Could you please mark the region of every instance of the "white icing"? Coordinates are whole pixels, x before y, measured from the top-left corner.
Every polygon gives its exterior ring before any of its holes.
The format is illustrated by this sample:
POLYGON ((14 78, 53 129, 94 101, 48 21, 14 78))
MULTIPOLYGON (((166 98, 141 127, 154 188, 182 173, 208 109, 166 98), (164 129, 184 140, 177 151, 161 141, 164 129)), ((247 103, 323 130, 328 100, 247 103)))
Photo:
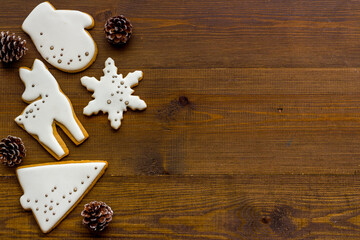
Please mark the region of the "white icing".
POLYGON ((56 80, 40 60, 36 59, 34 62, 32 70, 25 68, 20 68, 20 77, 25 85, 25 90, 22 96, 22 99, 27 102, 34 101, 27 106, 21 115, 17 116, 15 120, 19 125, 23 125, 24 129, 30 134, 38 136, 40 142, 50 149, 52 151, 60 158, 64 156, 65 152, 56 138, 53 131, 53 126, 54 120, 63 125, 67 129, 77 142, 82 142, 86 138, 80 127, 75 119, 71 103, 67 97, 62 93, 56 80))
POLYGON ((97 52, 95 42, 85 28, 90 28, 93 26, 94 22, 91 16, 83 12, 71 10, 55 10, 53 6, 48 2, 44 2, 36 6, 23 22, 22 29, 28 34, 29 34, 37 49, 44 59, 55 67, 68 72, 74 72, 82 70, 89 66, 95 57, 97 52))
POLYGON ((20 203, 24 209, 32 210, 42 231, 46 233, 56 226, 60 221, 64 217, 68 214, 71 209, 89 188, 96 179, 102 175, 103 169, 107 167, 106 161, 80 162, 63 163, 59 164, 47 164, 38 166, 22 167, 17 169, 17 175, 21 186, 24 192, 20 199, 20 203))
POLYGON ((100 79, 100 81, 93 77, 89 77, 85 76, 81 78, 81 82, 89 91, 93 91, 95 93, 91 96, 96 98, 90 102, 84 109, 83 113, 89 116, 93 114, 96 114, 100 111, 108 114, 108 118, 111 122, 111 126, 115 129, 119 128, 121 124, 121 120, 123 117, 123 112, 126 111, 128 106, 133 110, 142 110, 147 107, 146 103, 137 96, 131 95, 135 91, 130 88, 136 86, 141 79, 143 74, 142 71, 135 71, 128 74, 124 79, 122 74, 117 74, 117 69, 112 58, 108 58, 105 62, 105 68, 103 69, 104 75, 100 79))

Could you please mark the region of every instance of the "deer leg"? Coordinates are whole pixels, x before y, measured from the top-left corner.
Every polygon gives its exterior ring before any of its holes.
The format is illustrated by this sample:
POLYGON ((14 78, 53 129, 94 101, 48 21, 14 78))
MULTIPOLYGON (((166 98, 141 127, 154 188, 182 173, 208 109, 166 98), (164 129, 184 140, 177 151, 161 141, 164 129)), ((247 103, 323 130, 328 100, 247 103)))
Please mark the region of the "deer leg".
POLYGON ((39 139, 40 142, 52 151, 59 157, 63 156, 65 153, 65 152, 55 137, 54 134, 52 126, 48 126, 50 127, 43 127, 40 133, 38 134, 37 135, 39 139))
POLYGON ((58 120, 62 125, 62 127, 66 128, 66 129, 62 129, 66 132, 67 129, 67 131, 77 142, 82 142, 85 138, 85 136, 77 121, 76 121, 73 113, 72 112, 66 114, 66 118, 59 120, 61 119, 55 119, 58 120))

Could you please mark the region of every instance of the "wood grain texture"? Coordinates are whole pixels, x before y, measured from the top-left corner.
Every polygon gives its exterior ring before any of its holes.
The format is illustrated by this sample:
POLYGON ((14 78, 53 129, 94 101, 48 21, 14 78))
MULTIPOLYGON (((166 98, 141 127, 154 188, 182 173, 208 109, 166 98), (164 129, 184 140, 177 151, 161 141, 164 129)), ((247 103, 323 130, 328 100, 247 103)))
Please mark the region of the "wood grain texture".
MULTIPOLYGON (((112 223, 100 236, 106 239, 193 239, 200 240, 209 239, 213 240, 234 239, 270 240, 275 239, 358 239, 360 235, 359 227, 360 223, 359 215, 360 193, 359 176, 341 175, 244 175, 232 176, 228 175, 196 176, 132 176, 116 177, 105 174, 90 193, 82 201, 87 202, 100 197, 103 201, 111 202, 115 215, 112 223)), ((91 239, 92 235, 81 225, 79 213, 82 209, 81 205, 77 206, 71 214, 53 231, 46 235, 41 233, 31 213, 26 212, 16 203, 21 191, 14 177, 1 177, 1 183, 6 185, 14 191, 1 194, 0 201, 9 203, 0 205, 0 215, 3 227, 1 232, 3 237, 11 234, 31 239, 45 237, 51 239, 91 239)), ((95 240, 99 237, 93 236, 95 240)))
MULTIPOLYGON (((360 159, 360 1, 320 0, 265 0, 163 1, 98 0, 88 1, 57 0, 50 2, 58 9, 74 9, 90 13, 95 18, 95 27, 90 31, 99 48, 99 54, 94 64, 84 72, 73 74, 64 73, 47 65, 73 104, 76 114, 91 137, 77 148, 60 129, 60 134, 70 150, 70 155, 63 160, 107 160, 110 166, 104 176, 66 219, 52 233, 45 235, 41 233, 31 213, 23 211, 19 203, 21 190, 15 177, 14 169, 0 167, 0 238, 90 239, 102 237, 106 239, 293 239, 360 239, 360 216, 359 187, 360 159), (80 78, 85 75, 100 78, 107 57, 112 57, 122 74, 137 70, 144 71, 144 78, 134 92, 147 102, 148 110, 126 112, 119 131, 112 130, 105 114, 86 118, 81 111, 91 99, 91 94, 80 83, 80 78), (93 237, 81 224, 80 212, 83 204, 92 200, 106 201, 115 211, 114 220, 105 232, 93 237), (104 39, 103 24, 107 18, 121 13, 129 18, 134 26, 134 36, 124 48, 114 48, 104 39)), ((33 138, 15 124, 13 120, 27 106, 20 98, 24 87, 18 75, 18 67, 31 66, 35 58, 42 59, 30 39, 20 28, 25 17, 40 1, 2 1, 0 12, 0 29, 14 32, 27 40, 29 51, 20 61, 11 65, 0 64, 0 138, 9 134, 21 137, 26 144, 28 155, 23 165, 56 161, 33 138)))

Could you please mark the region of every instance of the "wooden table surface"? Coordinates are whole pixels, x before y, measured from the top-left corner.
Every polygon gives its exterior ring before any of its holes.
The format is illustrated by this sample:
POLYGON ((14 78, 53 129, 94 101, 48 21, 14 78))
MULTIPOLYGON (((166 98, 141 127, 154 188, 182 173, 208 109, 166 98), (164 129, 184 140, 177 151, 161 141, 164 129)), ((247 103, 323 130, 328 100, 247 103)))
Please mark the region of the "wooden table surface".
MULTIPOLYGON (((102 237, 108 239, 181 239, 195 240, 258 239, 360 239, 360 1, 320 0, 216 0, 212 1, 196 0, 189 1, 177 0, 89 0, 85 1, 53 0, 52 4, 58 9, 74 9, 90 13, 95 18, 95 26, 90 32, 98 46, 99 54, 94 64, 83 72, 75 74, 64 73, 47 65, 73 103, 76 114, 90 135, 88 140, 77 147, 60 131, 71 153, 64 160, 107 160, 110 166, 105 174, 74 210, 49 234, 42 234, 32 214, 23 210, 19 202, 22 191, 15 176, 15 168, 0 167, 0 238, 92 239, 102 237), (126 112, 121 127, 117 132, 111 128, 106 115, 87 117, 81 113, 92 95, 79 83, 83 75, 101 77, 105 59, 112 56, 122 74, 137 70, 144 71, 144 78, 135 91, 148 105, 147 111, 126 112), (109 227, 100 235, 94 237, 81 223, 83 205, 92 200, 104 201, 113 208, 115 215, 109 227), (107 17, 124 13, 134 25, 134 36, 124 48, 118 49, 107 43, 104 37, 103 26, 107 17)), ((27 40, 28 52, 20 61, 9 66, 0 64, 0 138, 9 134, 21 137, 26 145, 28 154, 22 165, 56 161, 39 143, 13 121, 27 105, 20 99, 24 88, 18 74, 18 68, 22 66, 31 67, 35 58, 41 58, 29 37, 19 27, 27 15, 40 1, 2 0, 0 11, 0 29, 14 32, 27 40)))

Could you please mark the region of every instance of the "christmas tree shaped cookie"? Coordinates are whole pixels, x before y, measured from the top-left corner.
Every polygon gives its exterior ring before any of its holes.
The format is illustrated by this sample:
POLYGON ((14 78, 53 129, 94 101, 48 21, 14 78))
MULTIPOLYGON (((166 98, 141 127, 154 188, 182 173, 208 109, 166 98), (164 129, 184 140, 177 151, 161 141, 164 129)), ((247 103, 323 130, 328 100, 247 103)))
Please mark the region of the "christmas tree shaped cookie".
POLYGON ((81 200, 103 174, 107 167, 107 161, 69 161, 65 162, 45 164, 29 165, 17 168, 16 173, 21 186, 24 192, 20 199, 20 203, 24 209, 32 211, 43 233, 49 232, 54 228, 64 219, 81 200))
POLYGON ((84 70, 94 62, 97 54, 97 48, 95 43, 91 36, 85 29, 91 29, 94 25, 94 19, 89 15, 80 11, 68 10, 57 10, 48 2, 43 2, 34 8, 24 21, 21 28, 30 36, 40 54, 48 62, 55 67, 66 72, 76 72, 84 70))
POLYGON ((146 103, 137 96, 131 94, 135 91, 131 88, 137 86, 143 75, 142 71, 136 71, 128 74, 125 78, 120 74, 117 73, 117 69, 112 58, 108 58, 105 63, 105 67, 103 70, 104 76, 100 78, 100 81, 93 77, 89 77, 85 76, 81 78, 81 82, 89 91, 93 91, 95 93, 91 96, 96 98, 90 102, 84 109, 83 113, 89 116, 93 114, 96 114, 100 111, 108 114, 108 118, 111 122, 111 126, 115 129, 119 128, 121 124, 121 120, 123 117, 123 112, 126 111, 128 106, 133 110, 143 110, 147 107, 146 103))
POLYGON ((88 134, 74 113, 72 105, 70 101, 67 97, 61 90, 56 80, 41 61, 36 59, 31 70, 25 67, 20 68, 20 77, 25 85, 25 90, 21 98, 26 102, 32 102, 25 109, 20 116, 15 118, 16 123, 37 139, 58 161, 69 153, 68 149, 57 132, 56 127, 57 123, 71 139, 78 145, 87 139, 88 134))

